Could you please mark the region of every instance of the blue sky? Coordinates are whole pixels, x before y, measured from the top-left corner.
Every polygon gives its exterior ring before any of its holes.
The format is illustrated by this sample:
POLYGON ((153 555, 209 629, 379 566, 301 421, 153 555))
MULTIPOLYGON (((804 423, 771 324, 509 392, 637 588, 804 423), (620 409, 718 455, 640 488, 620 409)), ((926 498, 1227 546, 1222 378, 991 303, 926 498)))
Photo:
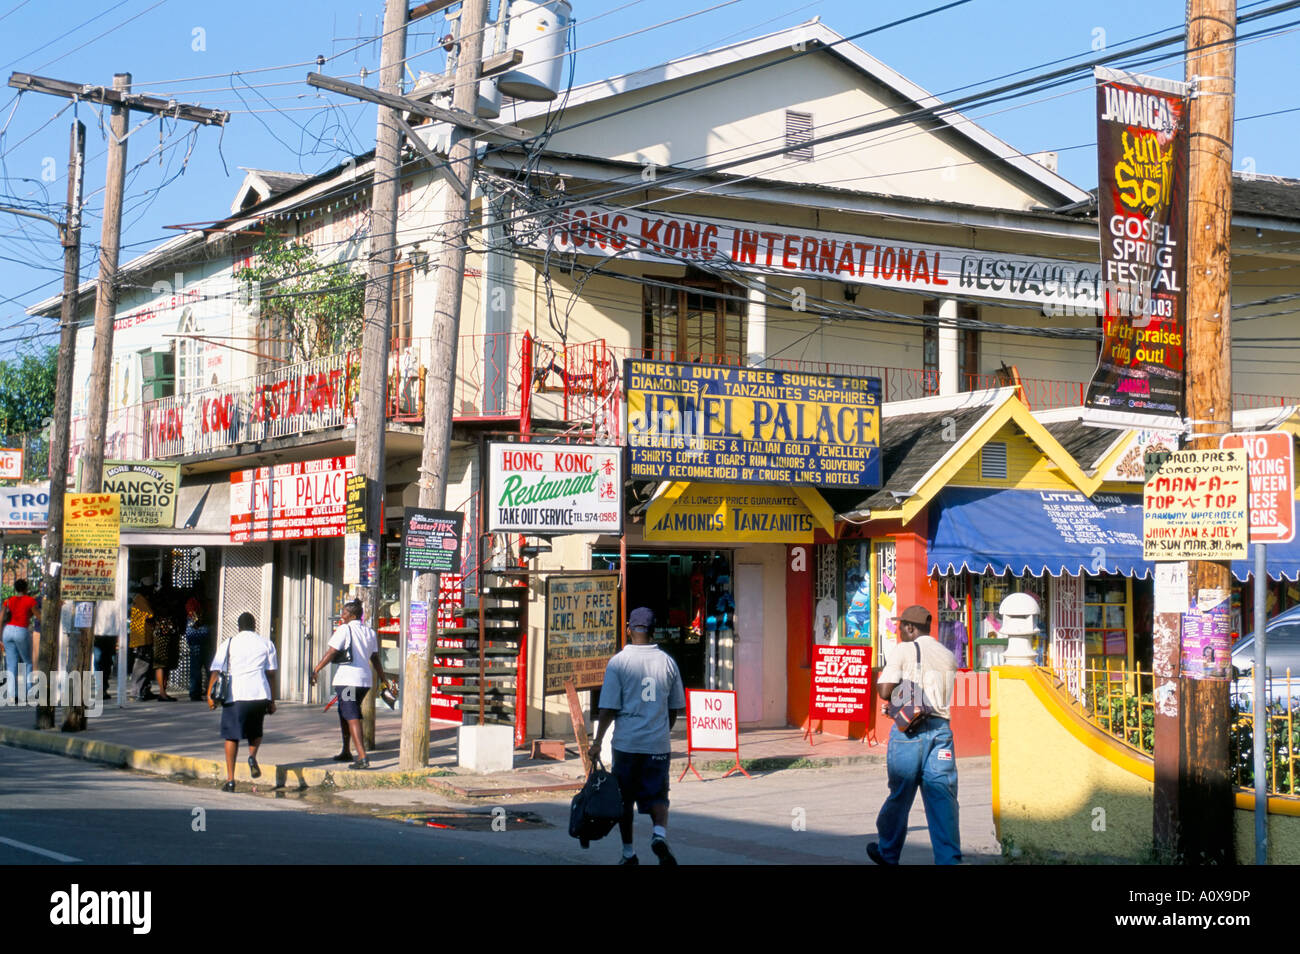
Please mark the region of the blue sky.
MULTIPOLYGON (((234 113, 226 131, 183 123, 150 121, 130 138, 123 261, 176 233, 163 226, 215 219, 226 214, 246 166, 317 173, 373 146, 374 109, 317 93, 302 81, 318 55, 330 57, 325 72, 355 80, 359 70, 377 70, 381 1, 336 0, 199 3, 192 0, 0 0, 0 75, 20 71, 75 81, 111 83, 114 71, 132 72, 136 90, 234 113)), ((1101 0, 1087 4, 1037 0, 977 0, 864 39, 860 46, 936 95, 1021 70, 1040 71, 1049 60, 1093 56, 1100 45, 1112 49, 1135 37, 1177 29, 1185 16, 1183 0, 1101 0)), ((772 31, 816 17, 846 36, 938 5, 942 0, 812 0, 574 0, 579 84, 772 31)), ((4 88, 0 97, 0 205, 16 203, 62 217, 69 126, 74 112, 66 100, 4 88)), ((1026 99, 967 111, 969 115, 1022 151, 1060 150, 1061 173, 1085 189, 1096 184, 1094 99, 1086 83, 1080 82, 1026 99)), ((26 318, 23 307, 59 291, 62 256, 51 226, 0 213, 0 358, 55 340, 47 325, 26 318)), ((1300 48, 1300 22, 1279 36, 1246 43, 1238 49, 1238 118, 1300 107, 1295 81, 1300 48)), ((1237 123, 1234 167, 1300 178, 1296 111, 1237 123)), ((83 278, 93 275, 99 237, 105 145, 98 108, 82 104, 75 111, 87 126, 87 218, 83 241, 83 278)), ((447 27, 438 15, 413 25, 408 47, 413 70, 441 71, 443 56, 435 41, 447 27)), ((1182 59, 1171 59, 1142 70, 1181 79, 1182 59)), ((1269 26, 1300 19, 1297 11, 1265 20, 1269 26)), ((148 117, 134 112, 133 128, 148 117)))

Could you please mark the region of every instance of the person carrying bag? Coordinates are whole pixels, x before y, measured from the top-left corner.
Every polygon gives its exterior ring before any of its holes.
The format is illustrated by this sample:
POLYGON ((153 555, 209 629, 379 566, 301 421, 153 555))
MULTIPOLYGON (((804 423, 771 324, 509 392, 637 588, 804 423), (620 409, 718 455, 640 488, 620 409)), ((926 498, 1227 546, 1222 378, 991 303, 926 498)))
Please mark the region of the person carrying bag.
POLYGON ((255 620, 251 613, 244 612, 237 619, 238 632, 220 645, 211 664, 207 695, 209 709, 215 709, 219 701, 222 705, 221 732, 224 741, 227 778, 221 790, 235 792, 234 770, 240 740, 247 740, 249 747, 248 766, 253 779, 260 777, 261 771, 256 758, 262 740, 264 716, 275 713, 278 690, 277 656, 273 643, 255 631, 255 620))
POLYGON ((892 649, 878 677, 877 693, 885 702, 883 711, 892 721, 886 758, 889 793, 876 819, 878 839, 865 846, 870 859, 880 865, 898 865, 906 837, 909 815, 918 787, 922 794, 935 864, 958 864, 962 862, 957 795, 957 772, 952 732, 949 722, 957 666, 954 654, 930 635, 931 613, 921 605, 907 607, 899 617, 899 641, 892 649))

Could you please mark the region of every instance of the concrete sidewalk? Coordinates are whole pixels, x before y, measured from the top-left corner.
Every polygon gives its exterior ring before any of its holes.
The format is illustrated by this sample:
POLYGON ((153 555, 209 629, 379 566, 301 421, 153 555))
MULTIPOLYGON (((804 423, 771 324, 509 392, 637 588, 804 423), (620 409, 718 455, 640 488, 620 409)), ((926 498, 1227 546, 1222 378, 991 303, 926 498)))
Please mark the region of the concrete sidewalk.
MULTIPOLYGON (((275 714, 267 717, 259 761, 263 774, 256 787, 299 788, 328 785, 340 788, 372 788, 419 783, 419 776, 442 777, 435 784, 461 796, 508 794, 517 791, 572 788, 583 777, 582 764, 570 739, 566 761, 530 760, 528 751, 516 751, 513 772, 477 777, 457 768, 456 725, 443 722, 432 723, 428 769, 414 773, 398 772, 400 712, 377 706, 376 749, 370 752, 371 771, 354 771, 330 759, 341 747, 336 712, 294 703, 280 703, 275 714)), ((226 778, 218 712, 184 698, 174 703, 152 701, 119 707, 113 699, 82 733, 61 733, 62 709, 56 712, 55 730, 34 730, 35 711, 30 707, 0 706, 0 744, 13 746, 169 776, 220 781, 226 778)), ((812 747, 798 729, 741 729, 740 756, 746 769, 768 771, 791 767, 824 767, 884 761, 883 749, 857 742, 814 735, 812 747)), ((694 763, 705 776, 724 773, 733 760, 724 753, 697 753, 694 763)), ((673 739, 673 778, 686 768, 685 730, 680 720, 673 739)), ((246 744, 241 746, 235 777, 241 782, 253 782, 248 770, 246 744)))

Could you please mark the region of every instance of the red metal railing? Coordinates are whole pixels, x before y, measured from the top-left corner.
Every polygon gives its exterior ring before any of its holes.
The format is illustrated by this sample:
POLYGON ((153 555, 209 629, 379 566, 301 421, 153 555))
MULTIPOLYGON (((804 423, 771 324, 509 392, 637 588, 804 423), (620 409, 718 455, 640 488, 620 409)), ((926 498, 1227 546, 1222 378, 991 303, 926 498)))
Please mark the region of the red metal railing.
POLYGON ((1300 398, 1287 396, 1267 395, 1240 393, 1233 393, 1233 407, 1235 411, 1274 407, 1282 407, 1300 404, 1300 398))
MULTIPOLYGON (((453 418, 462 421, 517 420, 526 433, 534 420, 563 423, 604 443, 621 443, 623 418, 622 363, 629 359, 744 365, 740 354, 684 353, 609 346, 601 339, 565 345, 537 340, 527 333, 491 333, 460 337, 453 387, 453 418)), ((122 459, 162 459, 216 451, 232 446, 340 426, 355 419, 357 353, 315 359, 235 382, 109 411, 104 456, 122 459)), ((445 372, 450 355, 433 355, 427 339, 394 340, 388 363, 388 419, 416 424, 423 421, 427 374, 445 372)), ((765 360, 764 367, 793 372, 877 377, 881 381, 883 401, 892 403, 939 394, 938 371, 783 358, 765 360)), ((1034 410, 1082 405, 1086 383, 1029 378, 1010 379, 1004 372, 961 376, 965 391, 1019 384, 1024 401, 1034 410)), ((1234 394, 1234 410, 1286 406, 1300 401, 1286 395, 1234 394)), ((85 444, 85 419, 73 419, 70 437, 70 474, 85 444)))
POLYGON ((996 372, 991 374, 967 374, 962 376, 963 390, 970 391, 1012 386, 1020 386, 1023 401, 1033 410, 1043 410, 1082 405, 1087 387, 1086 382, 1072 382, 1019 377, 1012 380, 1009 374, 996 372))

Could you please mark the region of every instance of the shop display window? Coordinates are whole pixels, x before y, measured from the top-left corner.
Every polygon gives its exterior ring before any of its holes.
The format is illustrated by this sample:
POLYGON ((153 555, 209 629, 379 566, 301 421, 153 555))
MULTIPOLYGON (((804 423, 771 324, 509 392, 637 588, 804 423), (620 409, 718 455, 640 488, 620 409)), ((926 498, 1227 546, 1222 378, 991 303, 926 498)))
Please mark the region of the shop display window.
POLYGON ((1084 650, 1090 665, 1100 668, 1113 668, 1116 662, 1122 667, 1127 660, 1131 610, 1128 579, 1090 577, 1084 583, 1084 650))
POLYGON ((838 641, 840 645, 873 645, 872 615, 874 591, 871 564, 871 544, 867 541, 857 541, 840 545, 840 574, 841 584, 840 629, 838 641))
POLYGON ((937 586, 939 595, 937 619, 935 623, 934 636, 956 656, 959 669, 971 669, 974 654, 972 646, 969 607, 969 576, 963 575, 956 577, 938 579, 937 586))
POLYGON ((883 666, 889 652, 896 643, 898 638, 896 576, 896 544, 891 540, 877 542, 875 546, 876 608, 875 632, 876 636, 872 662, 877 666, 883 666))
POLYGON ((999 611, 1002 601, 1013 592, 1022 592, 1033 596, 1038 602, 1040 609, 1038 618, 1039 636, 1030 639, 1040 665, 1045 665, 1050 628, 1048 590, 1048 577, 1036 578, 1031 576, 1017 577, 1008 573, 1002 575, 984 574, 974 577, 973 612, 975 633, 974 652, 976 668, 985 669, 1002 664, 1006 641, 1000 634, 1001 622, 999 611))

